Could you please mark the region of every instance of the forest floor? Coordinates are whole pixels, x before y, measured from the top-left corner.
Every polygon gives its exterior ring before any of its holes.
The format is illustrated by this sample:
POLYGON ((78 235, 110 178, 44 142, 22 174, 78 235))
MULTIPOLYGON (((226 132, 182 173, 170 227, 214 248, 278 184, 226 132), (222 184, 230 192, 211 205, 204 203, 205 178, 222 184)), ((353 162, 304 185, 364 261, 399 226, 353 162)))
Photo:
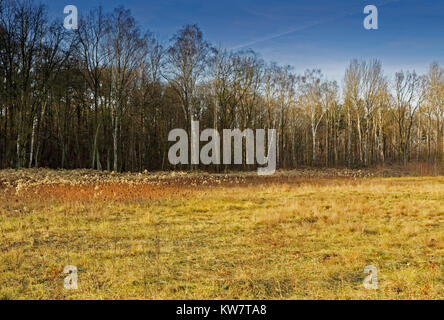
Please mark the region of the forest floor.
POLYGON ((272 177, 258 177, 255 172, 239 174, 214 174, 177 172, 120 174, 87 170, 29 170, 0 170, 0 299, 444 299, 444 176, 405 176, 397 169, 356 170, 338 169, 280 171, 272 177), (78 268, 78 290, 64 289, 64 268, 69 264, 78 268), (378 271, 378 290, 364 288, 364 267, 374 265, 378 271))

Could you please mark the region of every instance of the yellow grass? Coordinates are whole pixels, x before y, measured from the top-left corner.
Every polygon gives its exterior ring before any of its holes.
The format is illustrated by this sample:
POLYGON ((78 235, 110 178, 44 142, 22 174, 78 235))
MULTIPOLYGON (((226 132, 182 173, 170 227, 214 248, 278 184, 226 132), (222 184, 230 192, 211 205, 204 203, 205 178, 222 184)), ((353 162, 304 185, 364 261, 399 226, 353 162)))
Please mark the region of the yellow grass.
POLYGON ((354 172, 336 177, 329 174, 311 175, 281 172, 275 178, 260 178, 253 175, 153 174, 120 175, 82 171, 10 170, 0 172, 0 298, 7 299, 444 299, 444 177, 380 178, 354 172), (63 286, 63 267, 74 264, 79 270, 78 290, 66 290, 63 286), (363 287, 364 268, 369 265, 377 266, 379 273, 379 290, 368 290, 363 287))

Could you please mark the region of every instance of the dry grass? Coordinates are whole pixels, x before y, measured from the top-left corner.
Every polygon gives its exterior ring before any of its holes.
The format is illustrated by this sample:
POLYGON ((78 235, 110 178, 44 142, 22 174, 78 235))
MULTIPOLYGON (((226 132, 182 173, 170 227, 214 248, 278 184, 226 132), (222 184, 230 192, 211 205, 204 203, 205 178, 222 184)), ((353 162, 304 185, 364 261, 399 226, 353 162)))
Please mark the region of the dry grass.
POLYGON ((259 178, 253 174, 229 175, 147 173, 123 175, 88 171, 0 170, 0 298, 7 299, 311 299, 444 299, 444 177, 418 177, 388 178, 372 177, 376 173, 356 170, 279 172, 275 177, 259 178), (63 288, 63 267, 70 264, 79 268, 79 290, 69 291, 63 288), (364 267, 371 264, 379 269, 379 289, 370 291, 363 288, 364 267))

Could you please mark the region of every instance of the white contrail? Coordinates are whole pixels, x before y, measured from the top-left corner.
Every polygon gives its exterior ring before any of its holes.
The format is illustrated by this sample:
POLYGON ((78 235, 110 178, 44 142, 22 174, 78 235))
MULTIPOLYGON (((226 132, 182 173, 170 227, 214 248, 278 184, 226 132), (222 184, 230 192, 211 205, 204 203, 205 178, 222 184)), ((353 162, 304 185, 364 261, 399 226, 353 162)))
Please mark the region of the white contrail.
MULTIPOLYGON (((261 38, 253 40, 249 42, 238 45, 231 48, 231 50, 235 50, 251 46, 258 43, 266 41, 275 39, 292 33, 310 28, 319 25, 340 19, 342 19, 353 15, 357 13, 355 12, 350 13, 321 20, 315 21, 299 27, 280 33, 271 35, 261 38)), ((391 3, 397 2, 400 0, 391 0, 377 6, 382 7, 387 5, 391 3)))
MULTIPOLYGON (((299 27, 280 33, 267 36, 262 38, 256 39, 246 43, 235 46, 230 49, 235 50, 250 46, 258 43, 270 40, 281 37, 285 35, 289 34, 309 28, 327 22, 327 20, 321 21, 323 20, 319 21, 315 21, 299 27)), ((328 19, 331 20, 333 19, 328 19)))

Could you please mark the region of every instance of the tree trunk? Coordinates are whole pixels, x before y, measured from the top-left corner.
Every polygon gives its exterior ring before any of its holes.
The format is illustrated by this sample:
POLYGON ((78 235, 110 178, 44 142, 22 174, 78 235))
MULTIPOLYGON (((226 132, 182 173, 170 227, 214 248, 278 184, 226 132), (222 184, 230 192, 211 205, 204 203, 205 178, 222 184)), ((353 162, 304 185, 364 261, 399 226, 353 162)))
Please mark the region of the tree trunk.
POLYGON ((35 139, 35 135, 37 126, 37 122, 38 122, 37 116, 34 116, 33 124, 32 128, 31 141, 30 150, 29 167, 30 168, 32 167, 33 157, 34 145, 35 139))
POLYGON ((317 149, 316 142, 316 128, 315 130, 314 125, 312 125, 312 153, 313 151, 312 158, 312 164, 315 165, 316 165, 317 160, 317 156, 316 149, 317 149))
POLYGON ((118 170, 118 135, 119 121, 119 117, 117 113, 117 110, 115 110, 114 121, 114 126, 113 143, 114 161, 113 165, 113 169, 116 173, 118 170))

